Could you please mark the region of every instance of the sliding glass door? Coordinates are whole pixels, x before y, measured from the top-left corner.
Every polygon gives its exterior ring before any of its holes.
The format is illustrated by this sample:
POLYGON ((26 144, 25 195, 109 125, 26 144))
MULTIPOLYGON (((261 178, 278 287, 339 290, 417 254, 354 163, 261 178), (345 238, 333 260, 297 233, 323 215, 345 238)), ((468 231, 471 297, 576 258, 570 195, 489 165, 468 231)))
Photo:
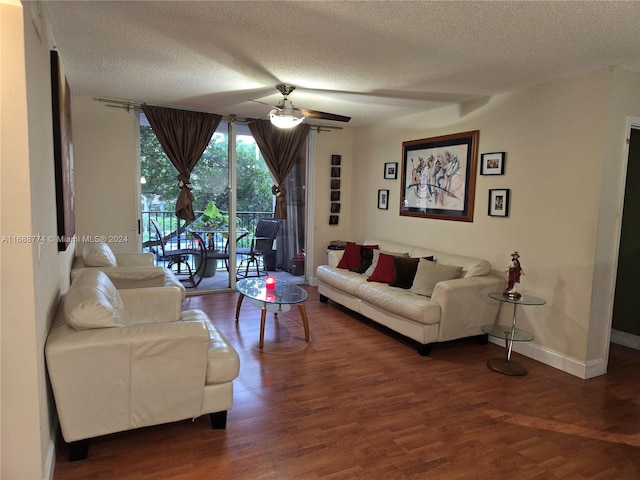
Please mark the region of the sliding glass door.
MULTIPOLYGON (((145 117, 140 115, 141 175, 141 228, 144 250, 158 252, 158 240, 151 223, 156 221, 168 243, 174 248, 185 248, 193 244, 194 235, 203 239, 209 257, 196 288, 185 281, 188 290, 200 292, 233 288, 237 269, 245 257, 234 255, 236 247, 250 247, 257 221, 261 218, 272 218, 274 209, 273 181, 255 141, 246 125, 221 122, 209 145, 191 174, 196 220, 189 224, 177 220, 174 212, 177 193, 177 173, 164 153, 145 117)), ((304 265, 307 148, 303 148, 296 164, 284 183, 287 193, 287 218, 283 223, 272 251, 264 256, 265 265, 270 273, 293 282, 305 281, 304 265)))

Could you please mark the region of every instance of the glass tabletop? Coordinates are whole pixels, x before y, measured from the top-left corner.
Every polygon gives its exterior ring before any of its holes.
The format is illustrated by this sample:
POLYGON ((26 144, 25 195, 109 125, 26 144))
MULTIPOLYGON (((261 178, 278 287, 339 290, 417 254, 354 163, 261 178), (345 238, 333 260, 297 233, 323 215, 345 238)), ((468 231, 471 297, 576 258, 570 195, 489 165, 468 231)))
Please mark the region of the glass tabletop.
POLYGON ((304 302, 308 297, 307 292, 297 285, 282 280, 276 279, 275 290, 266 290, 265 277, 258 277, 256 278, 246 278, 237 281, 236 286, 237 290, 243 295, 257 301, 276 304, 295 304, 304 302))
POLYGON ((546 304, 546 300, 541 298, 530 295, 524 294, 519 298, 511 298, 505 295, 501 292, 493 292, 489 293, 489 297, 495 300, 507 303, 515 304, 528 305, 542 305, 546 304))
MULTIPOLYGON (((511 327, 497 324, 492 325, 486 325, 481 327, 482 331, 485 333, 498 338, 507 339, 511 339, 511 327)), ((532 341, 534 338, 533 334, 521 329, 515 328, 512 340, 515 341, 532 341)))

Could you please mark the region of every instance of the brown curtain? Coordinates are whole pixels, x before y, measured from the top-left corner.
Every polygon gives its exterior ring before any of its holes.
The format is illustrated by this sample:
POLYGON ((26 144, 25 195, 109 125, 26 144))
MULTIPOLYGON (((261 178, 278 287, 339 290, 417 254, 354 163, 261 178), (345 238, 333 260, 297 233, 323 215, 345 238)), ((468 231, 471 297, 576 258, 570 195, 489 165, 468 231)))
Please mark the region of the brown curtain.
POLYGON ((298 154, 306 139, 310 126, 305 123, 291 129, 282 129, 275 127, 267 120, 262 120, 248 124, 249 128, 257 144, 274 179, 275 183, 271 189, 276 198, 274 217, 283 219, 287 218, 285 198, 286 192, 283 182, 295 163, 298 154))
POLYGON ((194 200, 191 190, 190 174, 202 155, 223 116, 212 114, 144 105, 142 109, 159 141, 170 160, 178 172, 178 183, 180 190, 175 209, 176 216, 187 221, 193 221, 195 217, 192 204, 194 200))

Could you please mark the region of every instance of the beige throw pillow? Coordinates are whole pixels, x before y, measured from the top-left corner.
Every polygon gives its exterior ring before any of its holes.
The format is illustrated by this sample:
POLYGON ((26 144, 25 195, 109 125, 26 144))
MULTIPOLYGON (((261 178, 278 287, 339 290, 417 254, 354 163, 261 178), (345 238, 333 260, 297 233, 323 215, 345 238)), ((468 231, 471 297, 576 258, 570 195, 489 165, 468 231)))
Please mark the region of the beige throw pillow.
POLYGON ((462 267, 442 265, 435 262, 424 259, 420 259, 414 280, 412 286, 409 291, 420 295, 431 296, 435 287, 438 282, 448 280, 460 278, 462 267))

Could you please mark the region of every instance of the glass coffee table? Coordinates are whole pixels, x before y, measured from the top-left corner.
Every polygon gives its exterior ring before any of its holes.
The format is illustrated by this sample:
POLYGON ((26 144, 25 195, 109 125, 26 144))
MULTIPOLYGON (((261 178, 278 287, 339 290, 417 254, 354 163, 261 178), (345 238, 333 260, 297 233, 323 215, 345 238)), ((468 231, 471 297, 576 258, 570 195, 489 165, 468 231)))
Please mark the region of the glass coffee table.
POLYGON ((260 341, 259 345, 261 350, 264 345, 264 334, 267 311, 272 311, 277 318, 278 313, 288 311, 292 305, 297 305, 303 323, 305 334, 305 341, 309 342, 309 332, 308 319, 304 302, 308 297, 307 292, 297 285, 281 280, 276 280, 275 290, 267 290, 266 286, 265 277, 257 277, 237 280, 236 287, 240 295, 239 296, 236 309, 236 321, 239 321, 239 316, 241 307, 244 297, 250 298, 255 306, 261 309, 260 341))
POLYGON ((494 337, 500 338, 505 340, 505 347, 506 353, 505 358, 497 358, 491 359, 487 362, 487 366, 491 369, 497 372, 512 376, 526 375, 527 371, 525 367, 518 363, 511 360, 511 357, 514 341, 519 341, 524 342, 531 341, 535 338, 531 333, 516 327, 516 308, 518 305, 539 306, 547 303, 544 299, 530 295, 523 294, 520 298, 512 298, 500 292, 489 293, 489 297, 497 301, 514 305, 513 306, 512 326, 506 326, 497 324, 481 326, 483 332, 494 337))

